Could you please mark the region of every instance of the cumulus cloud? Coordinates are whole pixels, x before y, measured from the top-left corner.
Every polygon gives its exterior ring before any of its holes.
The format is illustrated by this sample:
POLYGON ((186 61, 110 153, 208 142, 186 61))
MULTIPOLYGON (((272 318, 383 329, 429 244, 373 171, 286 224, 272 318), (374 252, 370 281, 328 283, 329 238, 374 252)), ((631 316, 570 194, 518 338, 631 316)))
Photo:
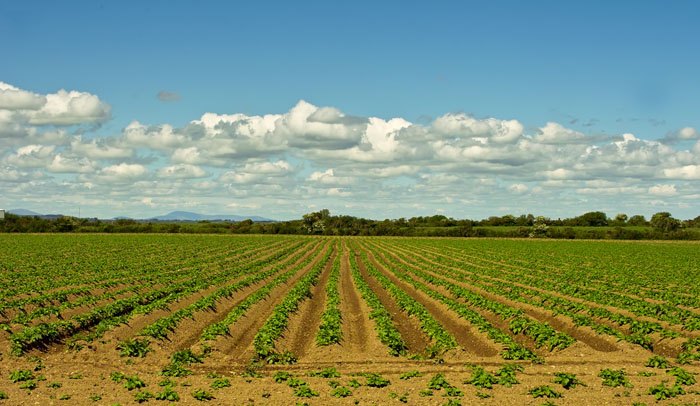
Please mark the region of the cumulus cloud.
POLYGON ((18 148, 14 154, 9 155, 6 159, 7 163, 14 165, 21 168, 34 168, 43 167, 52 159, 55 148, 54 146, 34 145, 29 145, 18 148))
POLYGON ((94 173, 99 168, 98 164, 86 158, 82 158, 82 159, 66 157, 60 154, 54 156, 52 161, 46 167, 47 171, 55 173, 94 173))
POLYGON ((650 187, 647 192, 652 195, 659 196, 672 196, 677 194, 676 186, 672 184, 661 184, 650 187))
POLYGON ((523 125, 516 120, 501 120, 493 118, 477 119, 471 116, 461 113, 456 114, 447 114, 438 118, 434 121, 432 126, 435 131, 442 134, 450 136, 458 136, 472 138, 481 138, 498 143, 510 143, 514 141, 523 134, 523 125))
POLYGON ((679 130, 668 133, 665 137, 659 141, 666 144, 673 144, 681 141, 696 140, 700 140, 700 133, 695 128, 687 126, 679 130))
POLYGON ((345 208, 384 213, 446 210, 481 207, 493 215, 493 209, 521 212, 527 203, 547 198, 565 209, 602 201, 610 206, 624 198, 650 208, 653 200, 663 201, 695 195, 700 179, 700 142, 688 147, 689 142, 699 138, 694 127, 685 127, 655 141, 641 139, 632 134, 594 135, 552 121, 528 124, 528 129, 518 120, 490 117, 478 118, 462 113, 450 113, 417 124, 402 118, 356 117, 331 106, 317 106, 302 100, 285 112, 259 115, 206 113, 182 126, 134 121, 116 133, 90 133, 88 126, 69 128, 73 124, 99 123, 109 117, 109 106, 93 94, 65 90, 43 95, 0 83, 0 182, 4 182, 3 195, 21 197, 41 192, 49 202, 52 195, 75 196, 101 201, 141 207, 210 204, 212 212, 221 210, 233 199, 242 199, 257 207, 288 210, 287 219, 313 207, 332 207, 334 202, 342 201, 345 208), (148 190, 148 196, 133 193, 137 190, 148 190))
POLYGON ((70 143, 70 150, 77 155, 93 159, 119 159, 132 157, 133 149, 116 146, 111 139, 101 139, 83 140, 81 136, 76 136, 70 143))
POLYGON ((207 172, 201 168, 197 166, 188 164, 179 164, 176 165, 164 167, 158 170, 157 176, 161 178, 184 179, 200 178, 202 177, 209 176, 207 172))
POLYGON ((163 102, 180 101, 181 99, 181 95, 177 93, 171 92, 164 90, 162 90, 158 92, 156 96, 159 100, 163 102))
POLYGON ((189 140, 187 136, 181 134, 170 125, 166 124, 158 126, 146 126, 136 121, 129 124, 123 131, 122 136, 122 141, 126 146, 135 147, 146 147, 158 150, 171 150, 187 144, 189 140))
POLYGON ((668 168, 664 170, 664 174, 667 178, 674 179, 700 180, 700 165, 687 165, 680 167, 672 168, 668 168))
POLYGON ((585 135, 581 132, 566 128, 560 124, 553 122, 548 122, 545 126, 539 129, 535 136, 534 140, 539 143, 550 144, 566 144, 579 143, 585 141, 585 135))
POLYGON ((0 109, 5 110, 38 110, 47 103, 46 97, 35 93, 23 90, 3 82, 0 82, 0 109))
POLYGON ((96 180, 106 183, 131 183, 147 175, 148 171, 144 166, 137 164, 119 163, 121 164, 106 167, 99 171, 96 176, 96 180))
POLYGON ((219 177, 219 181, 227 183, 236 183, 240 184, 253 183, 267 183, 276 178, 281 178, 285 177, 293 171, 292 166, 287 162, 282 160, 274 162, 256 162, 245 164, 244 166, 233 171, 228 171, 224 173, 219 177))

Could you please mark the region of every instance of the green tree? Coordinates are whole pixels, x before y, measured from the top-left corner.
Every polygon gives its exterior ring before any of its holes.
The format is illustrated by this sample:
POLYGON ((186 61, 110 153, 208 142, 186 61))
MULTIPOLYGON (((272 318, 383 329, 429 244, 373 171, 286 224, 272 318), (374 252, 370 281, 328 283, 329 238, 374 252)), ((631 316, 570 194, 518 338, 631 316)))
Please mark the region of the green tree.
POLYGON ((622 213, 618 214, 617 214, 614 219, 614 225, 618 226, 622 226, 626 224, 628 219, 628 217, 626 214, 622 213))
POLYGON ((630 217, 628 221, 628 224, 634 226, 646 226, 647 222, 646 218, 642 215, 635 215, 631 217, 630 217))
POLYGON ((651 217, 650 223, 653 228, 658 231, 667 232, 675 231, 680 227, 680 223, 677 219, 673 218, 669 212, 658 212, 651 217))

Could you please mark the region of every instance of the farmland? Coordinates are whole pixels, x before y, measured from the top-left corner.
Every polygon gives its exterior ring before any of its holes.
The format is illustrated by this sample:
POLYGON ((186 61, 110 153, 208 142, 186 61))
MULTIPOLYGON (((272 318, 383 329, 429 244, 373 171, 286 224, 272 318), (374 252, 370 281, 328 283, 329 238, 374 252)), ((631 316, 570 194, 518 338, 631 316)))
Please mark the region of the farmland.
POLYGON ((101 235, 0 235, 0 404, 201 404, 387 404, 466 405, 699 404, 700 361, 700 247, 697 243, 459 239, 317 237, 285 236, 101 235))

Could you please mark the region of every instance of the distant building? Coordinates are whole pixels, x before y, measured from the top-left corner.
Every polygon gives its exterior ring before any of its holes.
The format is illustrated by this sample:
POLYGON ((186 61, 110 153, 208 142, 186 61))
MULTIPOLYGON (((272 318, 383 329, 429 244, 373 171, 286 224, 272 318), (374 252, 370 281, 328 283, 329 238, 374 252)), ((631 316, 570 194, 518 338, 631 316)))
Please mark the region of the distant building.
POLYGON ((5 212, 4 209, 0 209, 0 220, 3 220, 5 216, 5 212))

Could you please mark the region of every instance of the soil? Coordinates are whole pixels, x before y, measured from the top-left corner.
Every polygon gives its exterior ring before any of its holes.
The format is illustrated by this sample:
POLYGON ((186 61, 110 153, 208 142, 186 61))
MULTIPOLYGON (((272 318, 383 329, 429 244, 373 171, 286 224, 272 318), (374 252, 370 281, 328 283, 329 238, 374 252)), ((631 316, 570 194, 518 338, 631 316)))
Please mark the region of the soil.
MULTIPOLYGON (((537 386, 548 385, 564 397, 549 400, 558 405, 631 405, 638 401, 648 405, 700 404, 700 382, 684 387, 686 394, 658 402, 646 391, 664 381, 669 388, 675 379, 663 370, 643 366, 652 353, 635 345, 598 335, 588 327, 575 327, 569 318, 552 315, 539 308, 497 296, 464 282, 451 281, 501 303, 523 309, 527 315, 575 337, 579 341, 565 350, 537 352, 545 358, 545 364, 517 361, 525 370, 516 374, 519 383, 510 388, 498 385, 486 390, 464 382, 472 376, 472 365, 478 365, 493 375, 505 361, 498 354, 500 348, 465 320, 458 317, 441 303, 416 290, 381 265, 382 260, 411 267, 416 264, 392 255, 368 253, 374 240, 360 239, 359 249, 365 250, 373 266, 422 305, 457 341, 462 349, 448 352, 440 361, 391 356, 379 339, 368 307, 357 290, 350 272, 349 259, 354 253, 347 239, 342 239, 342 251, 333 253, 312 290, 312 294, 289 319, 287 331, 276 344, 277 349, 291 351, 299 358, 296 364, 255 366, 250 363, 253 353, 252 344, 255 334, 295 283, 321 259, 320 252, 334 240, 316 239, 300 248, 305 254, 295 264, 313 255, 312 262, 303 267, 286 283, 273 290, 268 298, 254 305, 231 329, 231 336, 214 340, 212 353, 201 363, 188 366, 193 375, 170 379, 178 384, 172 388, 181 396, 178 405, 292 405, 306 402, 311 405, 398 405, 404 395, 409 405, 443 405, 449 400, 444 390, 434 390, 432 396, 420 396, 433 376, 440 374, 464 395, 458 398, 463 405, 540 405, 549 399, 532 397, 528 392, 537 386), (340 255, 339 290, 343 337, 340 344, 318 347, 314 338, 326 303, 326 289, 334 255, 340 255), (319 395, 308 398, 296 396, 295 389, 273 379, 274 373, 286 371, 305 381, 319 395), (600 371, 607 368, 624 371, 632 386, 615 388, 601 385, 600 371), (558 372, 571 373, 587 385, 567 390, 553 381, 558 372), (364 373, 377 373, 391 381, 383 388, 366 387, 364 373), (353 394, 346 398, 332 397, 332 380, 350 389, 353 394), (341 376, 336 378, 310 377, 307 373, 334 367, 341 376), (230 379, 231 387, 212 389, 214 374, 230 379), (206 402, 196 400, 191 393, 199 389, 209 391, 215 398, 206 402), (401 380, 401 374, 417 370, 422 376, 401 380), (356 388, 348 386, 355 379, 364 385, 356 388)), ((211 291, 214 287, 173 303, 170 308, 135 317, 128 324, 112 329, 98 342, 77 352, 68 352, 62 343, 53 344, 46 352, 35 350, 21 357, 9 355, 9 333, 0 330, 0 391, 7 395, 0 405, 136 405, 135 392, 110 379, 110 373, 119 372, 140 377, 148 385, 143 389, 155 394, 164 390, 158 384, 165 378, 159 375, 173 351, 188 348, 198 352, 197 339, 205 327, 224 318, 226 313, 262 285, 264 281, 241 291, 218 303, 216 311, 198 312, 193 319, 184 319, 167 341, 151 343, 152 350, 143 358, 120 357, 115 347, 117 342, 132 337, 143 327, 179 308, 185 307, 211 291), (21 382, 13 383, 7 378, 15 370, 32 370, 34 375, 43 375, 47 380, 36 380, 36 389, 20 389, 21 382), (49 383, 60 383, 60 388, 50 388, 49 383)), ((422 354, 430 342, 417 321, 400 310, 393 299, 367 271, 365 263, 357 256, 360 272, 392 316, 394 322, 413 354, 422 354)), ((656 338, 655 353, 672 354, 683 341, 656 338)), ((700 363, 681 366, 700 380, 700 363)), ((150 398, 148 404, 171 404, 150 398)), ((491 315, 490 322, 499 323, 499 318, 491 315)), ((526 345, 532 345, 520 335, 526 345)))

